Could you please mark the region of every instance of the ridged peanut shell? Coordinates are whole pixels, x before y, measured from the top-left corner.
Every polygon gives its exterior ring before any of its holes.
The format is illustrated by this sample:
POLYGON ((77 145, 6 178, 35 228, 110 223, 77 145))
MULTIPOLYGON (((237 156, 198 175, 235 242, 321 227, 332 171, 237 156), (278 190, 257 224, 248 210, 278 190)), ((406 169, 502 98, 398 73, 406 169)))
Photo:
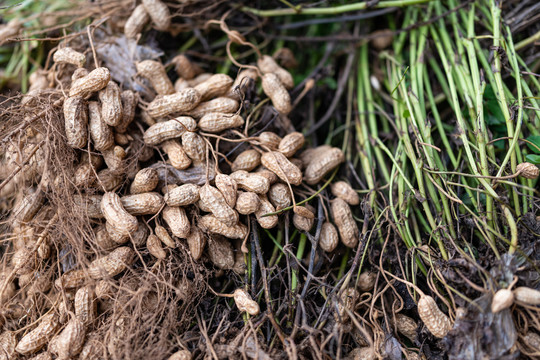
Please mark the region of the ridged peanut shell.
POLYGON ((122 234, 128 235, 131 233, 136 231, 138 227, 138 222, 135 216, 128 213, 124 208, 120 197, 115 192, 108 192, 103 195, 101 205, 101 209, 105 218, 110 225, 122 234))
POLYGON ((235 159, 231 166, 231 170, 234 172, 241 170, 248 171, 248 172, 254 169, 261 164, 261 155, 258 151, 254 150, 246 150, 239 154, 235 159))
POLYGON ((136 216, 141 215, 153 215, 158 213, 165 203, 163 197, 159 193, 155 192, 148 192, 146 193, 136 194, 132 195, 128 195, 121 197, 121 201, 123 206, 126 211, 132 215, 136 216))
POLYGON ((339 181, 332 184, 331 187, 331 191, 333 195, 346 201, 350 205, 359 205, 360 201, 358 193, 347 183, 343 181, 339 181))
POLYGON ((294 155, 297 151, 301 149, 304 144, 305 140, 304 135, 298 132, 292 132, 294 133, 287 134, 280 142, 278 146, 278 151, 285 155, 288 158, 294 155))
POLYGON ((287 90, 283 85, 277 76, 273 73, 266 73, 262 78, 262 85, 264 93, 270 98, 275 109, 280 113, 286 115, 290 113, 292 109, 291 100, 290 96, 287 90))
POLYGON ((185 132, 181 137, 182 141, 182 145, 184 150, 188 157, 196 163, 204 162, 206 158, 206 143, 204 139, 198 134, 194 132, 185 132))
POLYGON ((223 97, 219 97, 214 99, 200 103, 186 114, 196 119, 200 119, 205 115, 211 113, 220 113, 229 114, 234 113, 238 110, 239 106, 238 101, 229 98, 223 97))
MULTIPOLYGON (((96 230, 95 237, 95 244, 105 251, 109 251, 119 246, 120 244, 113 240, 109 234, 109 233, 106 228, 105 224, 100 225, 96 230)), ((127 242, 127 237, 125 237, 125 238, 127 242)))
POLYGON ((342 291, 337 302, 337 316, 338 314, 337 320, 343 323, 349 318, 348 311, 347 313, 346 309, 352 312, 355 308, 357 303, 360 296, 359 292, 354 288, 350 287, 342 291))
POLYGON ((200 94, 193 88, 187 88, 187 89, 167 95, 161 95, 156 97, 149 105, 147 109, 148 115, 153 118, 161 118, 174 113, 186 113, 197 107, 197 106, 201 100, 200 94))
POLYGON ((513 304, 514 300, 514 295, 511 290, 505 289, 500 289, 494 294, 491 305, 491 309, 492 313, 497 313, 503 310, 509 308, 513 304))
POLYGON ((199 84, 194 87, 201 95, 203 101, 209 99, 220 96, 225 95, 228 91, 233 83, 233 79, 229 76, 225 74, 215 74, 203 82, 199 84))
POLYGON ((185 55, 181 54, 174 57, 170 62, 175 65, 175 70, 180 77, 186 80, 190 80, 204 71, 201 68, 192 62, 185 56, 185 55))
POLYGON ((101 108, 98 102, 92 101, 88 103, 89 117, 89 130, 92 141, 95 149, 99 151, 106 150, 113 147, 115 143, 112 129, 102 120, 101 115, 101 108))
POLYGON ((357 282, 357 286, 361 291, 366 292, 372 291, 375 285, 377 277, 377 274, 373 272, 362 272, 358 278, 357 282))
POLYGON ((101 101, 101 107, 102 121, 111 126, 117 126, 121 124, 123 117, 123 111, 121 94, 119 86, 113 81, 109 81, 105 88, 99 92, 99 98, 101 101))
POLYGON ((165 70, 164 66, 160 62, 153 60, 144 60, 144 61, 137 63, 136 66, 138 74, 144 77, 149 80, 153 87, 159 95, 165 95, 174 94, 175 90, 173 85, 171 81, 168 77, 165 70))
POLYGON ((163 248, 161 242, 157 236, 152 234, 148 236, 146 246, 151 255, 152 255, 156 258, 162 260, 166 258, 167 254, 163 248))
POLYGON ((221 269, 231 269, 234 265, 234 255, 232 246, 229 240, 218 236, 216 236, 209 239, 208 244, 208 254, 211 262, 217 267, 221 269))
POLYGON ((275 209, 265 195, 260 195, 260 204, 259 209, 254 213, 260 226, 265 229, 270 229, 274 227, 278 224, 278 215, 262 216, 266 214, 275 212, 275 209))
POLYGON ((86 56, 70 47, 66 47, 58 50, 54 53, 53 57, 53 61, 58 64, 70 64, 74 65, 78 67, 83 67, 86 62, 86 56))
POLYGON ((540 169, 535 165, 531 163, 525 162, 521 163, 516 166, 516 173, 518 173, 523 177, 529 179, 537 179, 540 174, 540 169))
POLYGON ((139 4, 133 11, 130 16, 127 20, 124 26, 124 33, 127 38, 134 38, 140 33, 141 33, 145 25, 149 22, 150 18, 149 14, 147 13, 146 9, 143 4, 139 4))
POLYGON ((244 124, 244 119, 239 115, 228 113, 213 112, 211 113, 207 113, 200 119, 198 123, 198 127, 203 131, 211 133, 218 133, 228 129, 239 127, 244 124))
POLYGON ((396 325, 398 332, 402 334, 414 342, 417 337, 417 330, 418 326, 416 322, 411 318, 405 315, 401 314, 396 314, 396 325))
POLYGON ((267 147, 272 151, 278 150, 280 144, 282 140, 282 138, 275 133, 273 132, 266 131, 264 132, 263 132, 258 135, 259 143, 261 145, 267 147))
POLYGON ((171 15, 167 5, 160 0, 142 0, 142 3, 153 22, 156 29, 160 31, 166 31, 170 27, 171 21, 171 15))
POLYGON ((65 327, 55 339, 55 346, 59 359, 69 359, 77 355, 81 351, 85 341, 86 331, 86 327, 82 321, 77 318, 71 318, 65 327))
POLYGON ((68 289, 78 288, 86 283, 87 277, 86 273, 82 270, 72 270, 65 273, 59 278, 55 280, 55 287, 59 289, 63 288, 68 289))
POLYGON ((292 164, 281 152, 274 151, 264 153, 261 157, 261 163, 267 168, 271 171, 275 173, 282 181, 287 182, 293 185, 299 185, 302 181, 302 174, 299 168, 292 164))
POLYGON ((191 165, 192 161, 185 151, 183 147, 177 139, 171 139, 173 140, 168 140, 162 143, 161 146, 163 150, 168 156, 170 164, 176 169, 181 170, 187 169, 191 165))
POLYGON ((104 169, 98 172, 98 184, 103 187, 105 191, 111 191, 116 188, 122 183, 123 179, 117 172, 110 169, 104 169))
POLYGON ((515 300, 526 304, 529 305, 535 306, 540 305, 540 291, 531 288, 525 287, 517 287, 517 288, 513 290, 513 292, 515 300))
POLYGON ((164 199, 168 206, 185 206, 194 204, 200 199, 199 192, 199 186, 192 184, 184 184, 169 190, 165 193, 164 199))
POLYGON ((191 231, 187 238, 187 243, 191 254, 194 260, 199 260, 202 256, 206 243, 206 238, 200 229, 196 227, 192 227, 191 231))
POLYGON ((304 174, 304 181, 311 185, 317 184, 319 182, 331 171, 341 164, 345 160, 343 152, 337 148, 333 148, 324 152, 312 160, 306 168, 304 174))
POLYGON ((240 214, 244 215, 248 215, 254 213, 259 209, 260 205, 260 201, 259 197, 256 193, 252 192, 238 192, 236 203, 236 209, 240 214))
MULTIPOLYGON (((315 221, 314 219, 314 215, 315 209, 310 205, 306 205, 305 209, 312 215, 310 216, 302 216, 307 214, 302 214, 294 213, 293 218, 293 223, 295 227, 299 230, 307 232, 309 232, 313 226, 315 221)), ((296 207, 299 208, 300 206, 296 207)))
POLYGON ((230 174, 230 177, 239 185, 237 186, 244 190, 258 194, 265 194, 269 191, 270 183, 267 178, 263 176, 256 173, 249 173, 243 170, 239 170, 230 174))
POLYGON ((135 258, 135 251, 129 247, 124 246, 116 249, 106 256, 100 257, 91 262, 90 266, 88 268, 88 273, 91 278, 96 279, 100 279, 109 277, 113 277, 119 274, 132 264, 135 258))
POLYGON ((247 291, 241 288, 237 288, 233 294, 235 303, 238 308, 241 312, 246 312, 252 316, 258 315, 260 312, 260 308, 257 302, 252 299, 247 292, 247 291))
POLYGON ((176 248, 176 243, 169 234, 167 230, 163 227, 159 225, 156 225, 154 230, 156 235, 161 242, 165 245, 170 248, 176 248))
POLYGON ((237 192, 238 186, 236 182, 231 176, 223 174, 218 174, 215 178, 215 184, 217 188, 222 194, 225 199, 226 203, 233 209, 236 203, 237 192))
POLYGON ((77 290, 74 300, 74 305, 75 313, 77 317, 82 323, 87 325, 93 323, 97 315, 96 303, 95 294, 93 288, 88 285, 77 290))
POLYGON ((242 94, 253 84, 257 81, 258 75, 256 70, 252 69, 245 69, 240 71, 226 95, 228 97, 234 99, 238 101, 242 98, 242 94))
POLYGON ((292 204, 292 200, 290 191, 289 187, 285 184, 281 183, 276 183, 269 188, 268 197, 270 201, 276 208, 278 210, 288 207, 292 204))
POLYGON ((190 233, 191 225, 187 216, 184 208, 180 207, 172 206, 165 206, 162 212, 162 216, 164 221, 166 222, 174 236, 185 239, 190 233))
POLYGON ((202 201, 207 204, 213 215, 227 226, 234 226, 238 221, 238 215, 236 211, 228 204, 225 198, 221 192, 216 188, 207 184, 201 187, 199 193, 202 201))
POLYGON ((37 327, 23 336, 16 346, 15 351, 22 355, 28 355, 36 352, 42 348, 53 336, 58 328, 59 324, 58 316, 53 312, 42 317, 37 327))
POLYGON ((331 222, 325 221, 322 226, 319 242, 319 246, 326 252, 331 252, 338 246, 339 240, 338 232, 335 226, 331 222))
POLYGON ((334 222, 339 232, 342 243, 348 247, 353 248, 358 244, 359 238, 359 230, 357 225, 352 215, 351 210, 349 206, 343 199, 338 198, 331 201, 331 211, 334 222))
POLYGON ((203 230, 212 233, 222 235, 228 238, 233 239, 242 239, 246 236, 248 231, 246 226, 240 223, 238 223, 233 226, 228 226, 219 220, 213 215, 206 215, 199 218, 198 223, 199 227, 203 230))
POLYGON ((194 131, 196 127, 195 121, 189 117, 179 117, 172 120, 157 123, 148 128, 145 132, 143 137, 145 144, 152 146, 157 145, 167 140, 179 138, 187 131, 194 131))
POLYGON ((149 192, 155 189, 158 184, 159 180, 157 170, 153 168, 144 168, 137 172, 133 181, 130 187, 130 194, 138 194, 142 193, 149 192))
POLYGON ((123 109, 122 116, 122 120, 120 124, 115 127, 116 133, 125 133, 128 127, 134 119, 137 105, 138 101, 137 95, 134 91, 130 90, 125 90, 121 92, 122 111, 123 109))
POLYGON ((294 81, 292 75, 286 70, 277 64, 277 63, 272 57, 267 55, 264 55, 258 60, 257 65, 264 74, 271 73, 275 74, 286 89, 290 89, 294 87, 294 81))
POLYGON ((89 74, 72 82, 71 87, 69 92, 69 96, 72 97, 76 96, 89 97, 93 93, 98 91, 106 87, 110 80, 110 73, 108 69, 103 67, 99 67, 90 72, 89 74))
POLYGON ((322 154, 331 149, 332 149, 332 147, 328 145, 323 145, 313 148, 309 148, 305 150, 299 155, 299 159, 302 161, 304 169, 305 167, 306 169, 313 159, 317 158, 322 154))
POLYGON ((63 106, 65 130, 67 142, 68 145, 73 148, 83 148, 86 146, 88 139, 88 114, 86 101, 80 96, 73 96, 65 99, 63 106))
POLYGON ((448 316, 443 313, 438 307, 434 299, 431 296, 425 295, 420 297, 417 305, 420 318, 423 322, 432 335, 438 338, 444 338, 447 334, 452 328, 452 324, 448 316))

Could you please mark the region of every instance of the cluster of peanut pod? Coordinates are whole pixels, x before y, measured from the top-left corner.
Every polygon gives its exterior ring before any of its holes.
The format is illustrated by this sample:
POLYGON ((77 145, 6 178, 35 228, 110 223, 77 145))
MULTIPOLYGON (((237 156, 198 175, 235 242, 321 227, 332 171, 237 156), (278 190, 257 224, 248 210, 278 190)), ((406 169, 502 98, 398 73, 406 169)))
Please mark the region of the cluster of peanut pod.
MULTIPOLYGON (((72 196, 78 212, 89 219, 94 233, 89 240, 99 252, 88 257, 87 263, 60 272, 56 278, 40 277, 36 264, 52 255, 47 226, 35 226, 45 221, 52 225, 57 215, 47 202, 46 192, 51 188, 66 187, 66 178, 45 176, 19 197, 11 211, 11 226, 14 236, 9 267, 1 273, 1 301, 6 304, 21 291, 71 295, 58 300, 58 304, 22 333, 7 331, 0 336, 1 345, 9 356, 38 354, 40 358, 97 358, 94 337, 85 333, 97 316, 96 305, 111 289, 109 282, 139 261, 138 252, 163 261, 180 246, 186 248, 194 261, 209 260, 216 268, 244 273, 245 266, 240 244, 249 238, 249 217, 253 216, 263 229, 277 227, 280 212, 291 211, 293 224, 299 231, 310 232, 315 222, 315 209, 309 205, 296 205, 295 191, 299 185, 316 185, 327 181, 331 172, 344 162, 344 155, 340 149, 325 145, 304 150, 304 135, 295 131, 283 137, 268 131, 252 136, 241 136, 246 122, 240 113, 244 89, 262 76, 262 88, 279 114, 286 115, 292 108, 288 89, 293 86, 292 76, 271 57, 263 56, 256 66, 240 72, 236 80, 225 74, 205 74, 183 54, 172 59, 180 78, 173 85, 160 61, 147 60, 137 63, 138 75, 151 86, 157 95, 148 103, 142 103, 136 91, 122 90, 105 67, 90 68, 85 55, 69 47, 64 47, 53 53, 55 68, 71 71, 71 79, 62 83, 65 97, 61 103, 65 143, 80 155, 70 182, 76 188, 72 196), (245 148, 230 161, 219 162, 216 141, 228 141, 232 130, 245 148)), ((329 253, 338 246, 339 240, 348 247, 357 247, 359 234, 350 206, 359 204, 359 196, 345 181, 331 183, 331 217, 322 224, 319 246, 329 253)), ((25 134, 25 146, 11 151, 12 155, 5 158, 6 166, 19 167, 23 159, 31 158, 10 180, 4 190, 19 187, 42 170, 43 151, 28 151, 28 144, 41 142, 44 136, 30 127, 25 134)), ((39 71, 32 77, 30 91, 21 101, 28 105, 51 85, 51 75, 39 71)), ((254 315, 259 313, 259 306, 243 289, 237 289, 233 296, 239 309, 254 315)), ((22 316, 20 309, 2 312, 2 321, 22 316)))

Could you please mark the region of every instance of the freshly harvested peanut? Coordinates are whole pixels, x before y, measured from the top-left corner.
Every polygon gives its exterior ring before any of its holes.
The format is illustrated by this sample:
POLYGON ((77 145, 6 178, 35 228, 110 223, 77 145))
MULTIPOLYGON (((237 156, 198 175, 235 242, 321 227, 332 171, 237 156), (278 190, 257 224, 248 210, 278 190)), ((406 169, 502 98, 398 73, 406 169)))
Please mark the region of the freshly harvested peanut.
POLYGON ((145 193, 122 196, 121 201, 122 205, 126 211, 132 215, 136 216, 141 215, 153 215, 158 213, 165 203, 163 197, 159 193, 155 192, 149 192, 145 193))
POLYGON ((132 248, 123 246, 114 250, 106 256, 98 258, 91 262, 88 268, 88 273, 91 278, 96 279, 100 279, 109 277, 113 277, 119 274, 132 264, 135 258, 135 253, 132 248))
POLYGON ((276 51, 272 56, 273 59, 278 62, 284 67, 289 69, 291 68, 295 68, 299 65, 296 59, 292 50, 286 47, 284 47, 277 50, 276 51))
POLYGON ((292 203, 290 191, 287 185, 282 183, 278 183, 271 186, 268 193, 268 197, 271 203, 275 206, 276 210, 280 210, 289 207, 292 203))
POLYGON ((108 69, 103 67, 99 67, 90 72, 89 74, 72 82, 71 87, 69 94, 70 97, 80 96, 85 98, 89 97, 92 93, 96 92, 106 87, 110 80, 110 73, 108 69))
POLYGON ((236 202, 236 209, 240 214, 244 215, 248 215, 254 213, 259 209, 260 205, 260 201, 259 197, 256 193, 252 192, 238 192, 238 196, 236 202))
POLYGON ((491 308, 492 313, 497 313, 503 310, 509 308, 513 304, 514 300, 514 295, 511 290, 505 289, 499 289, 495 294, 492 299, 491 308))
POLYGON ((88 131, 87 127, 88 123, 88 115, 86 102, 80 95, 67 98, 64 102, 63 107, 65 127, 66 136, 68 145, 73 148, 82 148, 86 146, 88 139, 88 131))
POLYGON ((236 100, 240 100, 247 87, 250 86, 250 82, 256 83, 258 76, 257 71, 253 69, 244 69, 238 74, 233 84, 230 88, 226 95, 228 97, 236 100))
POLYGON ((238 308, 241 312, 246 312, 252 316, 258 315, 260 312, 260 308, 257 302, 252 300, 248 293, 243 288, 237 288, 233 294, 235 303, 238 308))
POLYGON ((300 159, 296 158, 291 158, 289 159, 291 163, 301 170, 303 170, 303 163, 300 159))
POLYGON ((263 176, 269 181, 270 185, 271 185, 275 184, 278 180, 278 178, 276 174, 269 170, 261 166, 257 169, 255 171, 256 174, 263 176))
POLYGON ((277 64, 275 60, 271 56, 265 55, 258 59, 257 65, 264 74, 271 73, 275 74, 279 80, 283 85, 286 89, 290 89, 294 87, 294 81, 292 75, 286 70, 277 64))
POLYGON ((188 83, 190 87, 194 87, 205 81, 210 78, 213 74, 211 73, 200 73, 202 74, 198 74, 195 78, 188 80, 188 83))
POLYGON ((92 186, 95 182, 97 178, 95 173, 96 169, 89 163, 81 163, 75 170, 73 177, 74 183, 77 188, 84 188, 92 186))
POLYGON ((294 213, 302 217, 304 217, 308 219, 314 219, 315 217, 315 209, 309 204, 304 207, 305 206, 298 206, 298 205, 293 208, 294 213))
POLYGON ((331 191, 333 195, 346 201, 350 205, 359 205, 360 201, 359 197, 355 190, 347 183, 343 181, 339 181, 331 185, 331 191))
POLYGON ((192 357, 191 353, 187 350, 180 350, 171 355, 167 360, 191 360, 192 358, 192 357))
POLYGON ((314 224, 314 216, 315 208, 309 204, 304 207, 298 206, 294 209, 303 208, 307 210, 300 213, 295 212, 293 216, 293 223, 296 228, 303 231, 308 232, 310 231, 314 224))
POLYGON ((448 332, 452 329, 452 324, 449 318, 438 308, 436 303, 434 299, 430 296, 425 295, 420 297, 417 305, 418 309, 418 313, 421 319, 431 334, 438 338, 444 338, 448 332))
POLYGON ((308 184, 312 185, 316 184, 321 181, 323 177, 335 168, 345 160, 343 152, 337 148, 333 148, 326 151, 321 154, 316 158, 313 159, 306 168, 304 175, 304 179, 308 184))
POLYGON ((168 206, 185 206, 189 205, 194 204, 199 200, 199 186, 192 184, 184 184, 169 190, 165 194, 164 199, 168 206))
POLYGON ((94 289, 90 286, 87 285, 77 290, 74 301, 74 305, 75 313, 77 317, 83 324, 88 325, 92 323, 95 319, 97 315, 97 302, 96 304, 94 289))
POLYGON ((120 146, 116 146, 102 151, 103 159, 104 157, 105 162, 110 170, 114 172, 121 172, 125 165, 124 160, 126 158, 127 154, 124 149, 120 146))
POLYGON ((195 121, 189 117, 179 117, 172 120, 157 123, 146 130, 143 137, 146 144, 150 146, 157 145, 167 140, 178 138, 187 131, 194 131, 196 127, 195 121))
POLYGON ((210 206, 201 199, 200 198, 196 205, 201 211, 210 213, 211 211, 210 206))
POLYGON ((55 286, 59 289, 63 288, 68 289, 77 288, 85 284, 87 277, 83 270, 72 270, 65 273, 59 278, 55 282, 55 286))
POLYGON ((238 186, 235 180, 231 176, 223 174, 218 174, 215 178, 215 184, 217 188, 221 193, 225 199, 226 203, 233 209, 236 203, 237 191, 238 186))
POLYGON ((163 248, 160 240, 156 235, 150 234, 152 235, 148 236, 146 246, 151 255, 152 255, 158 259, 162 260, 166 258, 167 254, 163 248))
POLYGON ((176 248, 176 244, 174 240, 169 234, 167 230, 163 227, 159 225, 156 225, 154 230, 159 240, 168 247, 171 248, 176 248))
POLYGON ((189 220, 186 214, 185 209, 181 207, 171 206, 166 205, 162 212, 163 220, 167 223, 173 235, 177 237, 185 239, 189 235, 191 227, 189 220))
POLYGON ((265 194, 269 191, 270 185, 268 179, 263 176, 256 173, 249 173, 243 170, 239 170, 230 174, 230 177, 235 180, 239 187, 247 191, 256 193, 257 194, 265 194))
POLYGON ((86 62, 86 56, 70 47, 66 47, 56 51, 53 56, 53 61, 58 64, 71 64, 79 67, 83 67, 86 62))
POLYGON ((417 336, 417 330, 418 326, 416 322, 411 318, 405 315, 401 314, 396 314, 396 325, 398 332, 399 332, 414 342, 417 336))
POLYGON ((315 148, 309 148, 303 151, 299 156, 300 159, 303 163, 303 167, 306 169, 313 159, 317 158, 322 154, 331 149, 332 149, 332 147, 328 145, 322 145, 315 148))
POLYGON ((271 73, 266 73, 262 78, 262 85, 264 93, 270 98, 275 109, 280 113, 286 115, 290 113, 292 109, 291 100, 290 96, 287 90, 283 85, 275 74, 271 73))
POLYGON ((280 144, 282 140, 282 138, 273 132, 271 132, 265 131, 267 132, 263 132, 258 136, 259 142, 259 144, 266 147, 272 151, 277 150, 278 150, 280 144))
POLYGON ((515 300, 526 304, 529 305, 535 306, 540 305, 540 291, 531 288, 525 287, 517 287, 517 288, 513 290, 513 293, 515 300))
POLYGON ((349 317, 348 312, 345 310, 354 311, 358 300, 360 296, 359 292, 354 288, 351 287, 346 289, 341 293, 337 302, 337 318, 340 322, 344 323, 349 317))
POLYGON ((209 239, 208 244, 208 254, 211 262, 217 267, 221 269, 231 269, 234 265, 234 255, 232 247, 230 241, 222 237, 218 236, 214 236, 209 239))
POLYGON ((537 179, 540 174, 540 170, 537 166, 533 164, 528 162, 523 162, 525 163, 521 163, 516 166, 516 174, 518 174, 523 177, 529 179, 537 179))
POLYGON ((138 194, 142 193, 149 192, 155 189, 159 181, 157 170, 153 168, 146 168, 137 172, 133 181, 130 188, 130 194, 138 194))
POLYGON ((286 158, 281 152, 274 151, 264 153, 261 157, 261 163, 267 168, 271 171, 275 173, 282 181, 288 182, 293 185, 300 185, 302 181, 302 175, 301 171, 286 158))
POLYGON ((54 349, 59 359, 69 359, 77 355, 81 350, 85 342, 86 328, 83 322, 77 318, 72 318, 67 324, 65 328, 54 338, 54 349))
POLYGON ((121 92, 122 114, 122 120, 120 124, 114 128, 119 133, 124 133, 133 120, 135 116, 136 107, 138 102, 137 95, 134 91, 130 90, 125 90, 121 92))
POLYGON ((278 147, 278 151, 285 155, 288 158, 294 155, 297 151, 301 149, 304 144, 305 140, 304 135, 298 132, 294 132, 285 136, 280 142, 278 147))
POLYGON ((238 155, 234 161, 231 166, 231 171, 235 172, 239 170, 244 170, 249 172, 259 166, 261 162, 261 155, 258 151, 254 150, 246 150, 238 155))
POLYGON ((373 289, 375 285, 377 276, 375 273, 371 272, 362 272, 358 278, 357 282, 357 286, 361 291, 366 292, 373 290, 373 289))
POLYGON ((121 145, 128 145, 132 140, 133 142, 133 137, 132 137, 128 134, 116 132, 114 134, 114 140, 116 144, 121 145))
POLYGON ((202 137, 194 132, 185 132, 181 137, 182 141, 182 145, 186 154, 196 163, 200 163, 205 161, 206 157, 206 143, 202 137))
POLYGON ((136 6, 130 16, 127 20, 124 26, 124 33, 127 38, 135 38, 142 31, 144 27, 149 21, 150 17, 143 4, 139 4, 141 5, 136 6))
MULTIPOLYGON (((110 235, 106 227, 106 225, 102 225, 98 227, 96 231, 95 242, 100 248, 106 251, 112 250, 113 249, 119 246, 120 244, 113 240, 113 239, 110 235)), ((125 243, 129 238, 125 236, 122 239, 125 243)))
POLYGON ((202 186, 199 191, 201 200, 207 204, 211 211, 214 216, 228 226, 234 226, 238 221, 238 215, 236 211, 229 206, 225 198, 221 192, 216 188, 207 184, 202 186))
POLYGON ((47 351, 48 352, 43 352, 36 355, 29 359, 30 360, 51 360, 53 359, 50 353, 47 351))
POLYGON ((22 337, 16 346, 15 351, 22 355, 28 355, 36 352, 42 348, 54 335, 59 325, 58 315, 53 312, 42 317, 37 327, 22 337))
POLYGON ((89 71, 85 68, 77 68, 73 73, 71 77, 72 82, 89 74, 89 71))
POLYGON ((116 188, 121 184, 123 180, 121 176, 115 171, 113 171, 110 169, 104 169, 98 172, 98 184, 103 187, 105 191, 111 191, 116 188))
POLYGON ((351 210, 348 204, 343 200, 339 198, 335 198, 331 203, 331 208, 332 216, 337 227, 339 231, 341 240, 346 247, 354 248, 358 244, 359 238, 359 230, 357 225, 352 215, 351 210))
POLYGON ((102 104, 102 121, 111 126, 117 126, 121 124, 123 116, 122 100, 119 86, 113 81, 109 81, 105 88, 99 92, 99 98, 102 104))
POLYGON ((146 244, 146 240, 149 234, 149 231, 147 227, 144 223, 140 222, 137 230, 130 236, 131 243, 132 242, 136 248, 141 247, 146 244))
POLYGON ((214 133, 218 133, 228 129, 239 127, 244 124, 244 119, 239 115, 228 113, 211 112, 213 113, 207 113, 200 119, 198 123, 198 127, 203 131, 214 133))
POLYGON ((17 344, 17 340, 14 332, 10 331, 5 331, 0 334, 0 360, 7 360, 14 359, 16 355, 15 352, 15 348, 17 344))
POLYGON ((136 231, 138 227, 138 222, 135 216, 128 213, 123 206, 120 198, 115 192, 108 192, 103 195, 101 205, 101 209, 106 220, 114 229, 124 235, 128 235, 136 231))
POLYGON ((162 31, 166 31, 170 27, 171 21, 171 15, 167 5, 160 0, 142 0, 142 3, 153 22, 157 30, 162 31))
POLYGON ((536 352, 540 352, 540 335, 537 334, 531 331, 528 332, 528 333, 523 336, 523 342, 531 348, 536 352))
POLYGON ((98 280, 95 286, 95 295, 97 299, 102 299, 112 295, 115 291, 113 286, 111 282, 108 280, 98 280))
POLYGON ((204 102, 202 102, 186 114, 196 119, 202 118, 205 114, 212 113, 233 113, 237 111, 239 107, 238 101, 229 98, 224 97, 220 97, 204 102))
POLYGON ((179 92, 186 89, 190 87, 189 83, 186 79, 179 77, 174 83, 174 88, 176 92, 179 92))
POLYGON ((36 267, 36 259, 31 247, 28 245, 15 251, 11 260, 12 265, 17 275, 22 275, 31 273, 36 267))
POLYGON ((212 233, 222 235, 228 238, 233 239, 242 239, 246 237, 248 232, 246 226, 240 223, 238 223, 232 226, 228 226, 219 220, 213 215, 206 215, 199 218, 198 223, 199 227, 203 230, 212 233))
POLYGON ((170 62, 175 65, 175 70, 180 77, 186 80, 190 80, 199 74, 202 73, 202 69, 198 66, 192 62, 191 62, 185 55, 181 54, 174 57, 170 62))
POLYGON ((170 164, 175 168, 179 170, 183 170, 189 168, 192 162, 190 157, 186 153, 182 145, 175 139, 171 139, 173 140, 169 140, 162 142, 161 146, 164 152, 168 155, 170 164))
POLYGON ((278 224, 278 215, 262 216, 264 215, 275 212, 275 209, 266 196, 267 195, 259 195, 260 200, 260 204, 259 209, 254 213, 260 226, 265 229, 270 229, 274 227, 278 224))
POLYGON ((191 254, 194 260, 199 260, 201 257, 205 247, 206 243, 206 238, 200 229, 196 227, 192 227, 190 234, 187 237, 187 243, 191 254))
POLYGON ((114 146, 114 138, 112 130, 101 118, 101 108, 98 102, 92 101, 88 102, 89 124, 89 130, 91 138, 94 144, 94 148, 99 151, 107 150, 114 146))
POLYGON ((138 74, 144 77, 151 82, 153 87, 159 95, 165 95, 174 94, 175 90, 173 85, 171 81, 168 77, 165 70, 164 66, 160 62, 152 60, 145 60, 136 64, 138 74))
POLYGON ((201 99, 200 95, 194 88, 187 88, 187 89, 168 95, 161 95, 156 97, 149 105, 147 109, 148 115, 153 118, 161 118, 174 113, 179 113, 181 112, 186 113, 197 107, 201 99))
POLYGON ((128 242, 130 238, 130 235, 125 233, 118 230, 112 225, 108 222, 106 222, 105 225, 105 229, 106 229, 109 236, 112 241, 117 243, 118 244, 124 244, 128 242))
POLYGON ((199 84, 194 87, 201 95, 203 101, 216 97, 220 96, 225 95, 230 88, 233 83, 233 79, 229 76, 225 74, 215 74, 203 82, 199 84))
POLYGON ((42 206, 45 199, 44 192, 38 189, 23 197, 21 201, 16 203, 14 207, 11 212, 11 216, 12 226, 15 227, 19 226, 21 223, 25 223, 31 220, 42 206))

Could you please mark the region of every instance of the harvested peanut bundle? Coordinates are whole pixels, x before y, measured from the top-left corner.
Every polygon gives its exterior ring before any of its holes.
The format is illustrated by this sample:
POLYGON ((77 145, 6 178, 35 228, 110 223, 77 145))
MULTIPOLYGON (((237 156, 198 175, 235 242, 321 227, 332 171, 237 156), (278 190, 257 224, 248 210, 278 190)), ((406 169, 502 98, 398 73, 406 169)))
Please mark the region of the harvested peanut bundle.
POLYGON ((127 20, 124 26, 124 33, 126 37, 131 38, 135 38, 142 31, 144 27, 149 21, 150 17, 146 10, 145 6, 143 4, 139 4, 133 11, 130 16, 127 20))
POLYGON ((83 67, 86 62, 86 56, 83 54, 69 47, 68 47, 57 50, 53 56, 53 61, 58 64, 71 64, 79 67, 83 67))
POLYGON ((253 316, 260 314, 260 309, 258 303, 252 300, 248 293, 243 289, 238 287, 233 294, 235 303, 240 311, 244 312, 244 311, 253 316))
POLYGON ((436 303, 434 299, 430 296, 425 295, 420 298, 418 305, 418 313, 423 322, 426 326, 430 333, 436 337, 441 338, 445 337, 448 332, 452 329, 452 324, 449 318, 438 308, 436 303))

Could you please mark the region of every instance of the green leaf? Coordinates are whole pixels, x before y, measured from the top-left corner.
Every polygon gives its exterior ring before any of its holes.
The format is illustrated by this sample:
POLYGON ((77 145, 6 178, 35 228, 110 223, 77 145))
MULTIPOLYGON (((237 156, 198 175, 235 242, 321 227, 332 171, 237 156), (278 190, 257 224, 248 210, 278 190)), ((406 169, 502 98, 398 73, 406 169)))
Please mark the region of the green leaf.
POLYGON ((539 165, 540 163, 540 155, 530 154, 526 156, 526 161, 532 163, 536 165, 539 165))
POLYGON ((408 109, 405 109, 403 113, 403 117, 406 118, 410 118, 410 113, 408 109))
POLYGON ((526 143, 530 150, 534 152, 535 153, 540 154, 540 136, 530 136, 526 139, 531 143, 526 143))

